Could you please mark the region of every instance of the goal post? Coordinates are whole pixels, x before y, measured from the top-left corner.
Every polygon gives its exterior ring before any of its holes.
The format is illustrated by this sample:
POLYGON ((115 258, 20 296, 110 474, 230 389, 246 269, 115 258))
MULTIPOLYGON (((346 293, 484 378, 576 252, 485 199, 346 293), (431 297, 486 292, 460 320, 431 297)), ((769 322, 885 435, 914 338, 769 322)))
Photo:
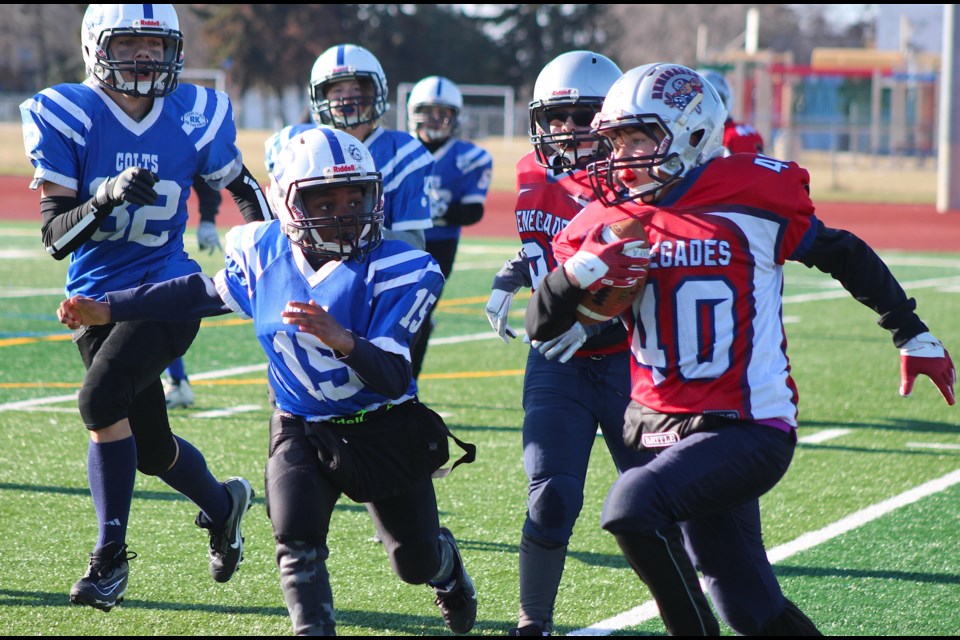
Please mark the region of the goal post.
MULTIPOLYGON (((456 84, 465 100, 461 116, 462 135, 466 138, 471 139, 502 135, 505 140, 511 140, 515 133, 515 92, 512 87, 504 85, 490 85, 456 84)), ((407 131, 407 99, 415 83, 404 82, 397 87, 396 110, 396 129, 407 131)))
POLYGON ((215 89, 219 91, 226 92, 226 72, 220 69, 206 68, 185 68, 181 71, 180 78, 191 83, 215 89))

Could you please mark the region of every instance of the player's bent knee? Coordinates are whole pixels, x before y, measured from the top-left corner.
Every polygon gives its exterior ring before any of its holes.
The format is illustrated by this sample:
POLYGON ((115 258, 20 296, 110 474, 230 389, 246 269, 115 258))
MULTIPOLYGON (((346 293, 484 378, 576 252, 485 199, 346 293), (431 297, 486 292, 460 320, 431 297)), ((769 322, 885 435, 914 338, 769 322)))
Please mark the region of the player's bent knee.
POLYGON ((567 475, 555 475, 532 485, 528 502, 528 516, 524 526, 524 533, 532 538, 562 545, 568 542, 583 505, 583 485, 576 477, 567 475))
POLYGON ((163 442, 158 442, 155 446, 147 447, 137 447, 137 467, 138 471, 146 475, 155 476, 159 476, 168 470, 175 463, 177 452, 177 448, 175 440, 172 437, 163 439, 163 442))
POLYGON ((84 385, 78 395, 78 409, 86 428, 91 431, 98 431, 114 424, 127 417, 128 408, 120 399, 119 394, 107 392, 104 388, 84 385))
POLYGON ((391 565, 398 578, 405 583, 417 585, 426 583, 435 576, 440 559, 436 539, 429 539, 422 542, 402 544, 393 549, 388 549, 391 565))
POLYGON ((672 524, 668 515, 660 506, 660 488, 653 474, 645 472, 643 468, 632 468, 624 472, 616 481, 607 496, 601 515, 601 527, 612 533, 624 531, 654 531, 668 527, 672 524))

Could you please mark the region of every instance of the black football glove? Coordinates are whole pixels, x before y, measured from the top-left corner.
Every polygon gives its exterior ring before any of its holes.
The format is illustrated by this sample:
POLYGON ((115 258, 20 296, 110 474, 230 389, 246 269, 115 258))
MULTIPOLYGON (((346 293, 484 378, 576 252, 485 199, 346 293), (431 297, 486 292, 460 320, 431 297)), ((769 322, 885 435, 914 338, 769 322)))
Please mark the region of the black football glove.
POLYGON ((131 167, 126 169, 118 175, 101 183, 94 197, 94 206, 110 205, 115 206, 126 202, 137 205, 152 205, 159 197, 153 186, 159 178, 152 171, 139 167, 131 167))

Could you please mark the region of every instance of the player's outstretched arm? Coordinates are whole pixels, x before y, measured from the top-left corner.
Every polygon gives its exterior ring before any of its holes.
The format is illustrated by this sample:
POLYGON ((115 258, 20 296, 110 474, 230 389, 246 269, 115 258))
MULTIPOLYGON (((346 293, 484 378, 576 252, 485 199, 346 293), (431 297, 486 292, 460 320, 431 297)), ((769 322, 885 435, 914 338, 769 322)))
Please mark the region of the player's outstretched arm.
POLYGON ((111 320, 110 305, 84 296, 76 295, 61 302, 57 311, 57 315, 60 322, 75 330, 83 326, 87 326, 108 324, 111 320))

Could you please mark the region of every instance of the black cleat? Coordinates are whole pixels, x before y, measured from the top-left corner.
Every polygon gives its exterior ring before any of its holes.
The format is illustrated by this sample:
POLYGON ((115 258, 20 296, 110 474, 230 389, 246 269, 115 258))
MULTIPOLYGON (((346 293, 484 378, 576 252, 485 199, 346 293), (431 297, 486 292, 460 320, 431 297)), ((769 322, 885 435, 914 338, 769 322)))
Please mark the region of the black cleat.
POLYGON ((453 573, 454 579, 444 588, 434 587, 436 598, 435 603, 439 608, 446 625, 453 632, 459 634, 466 634, 472 629, 475 623, 477 614, 477 595, 475 587, 463 564, 457 544, 453 535, 446 527, 440 527, 440 536, 450 544, 454 553, 455 564, 453 573))
POLYGON ((70 600, 72 604, 89 606, 108 612, 114 607, 122 603, 128 582, 128 561, 136 557, 136 553, 127 551, 127 545, 115 542, 111 542, 90 554, 90 565, 85 575, 70 590, 70 600))
POLYGON ((536 624, 531 623, 531 624, 526 625, 509 629, 507 636, 550 636, 551 634, 543 630, 543 628, 536 624))
POLYGON ((202 522, 202 512, 198 515, 195 524, 200 527, 208 529, 210 538, 209 551, 209 567, 212 578, 217 582, 224 583, 230 580, 243 559, 243 546, 244 540, 241 530, 241 520, 250 507, 254 494, 250 484, 245 478, 235 477, 227 480, 223 483, 231 501, 231 509, 222 529, 217 530, 202 522))

